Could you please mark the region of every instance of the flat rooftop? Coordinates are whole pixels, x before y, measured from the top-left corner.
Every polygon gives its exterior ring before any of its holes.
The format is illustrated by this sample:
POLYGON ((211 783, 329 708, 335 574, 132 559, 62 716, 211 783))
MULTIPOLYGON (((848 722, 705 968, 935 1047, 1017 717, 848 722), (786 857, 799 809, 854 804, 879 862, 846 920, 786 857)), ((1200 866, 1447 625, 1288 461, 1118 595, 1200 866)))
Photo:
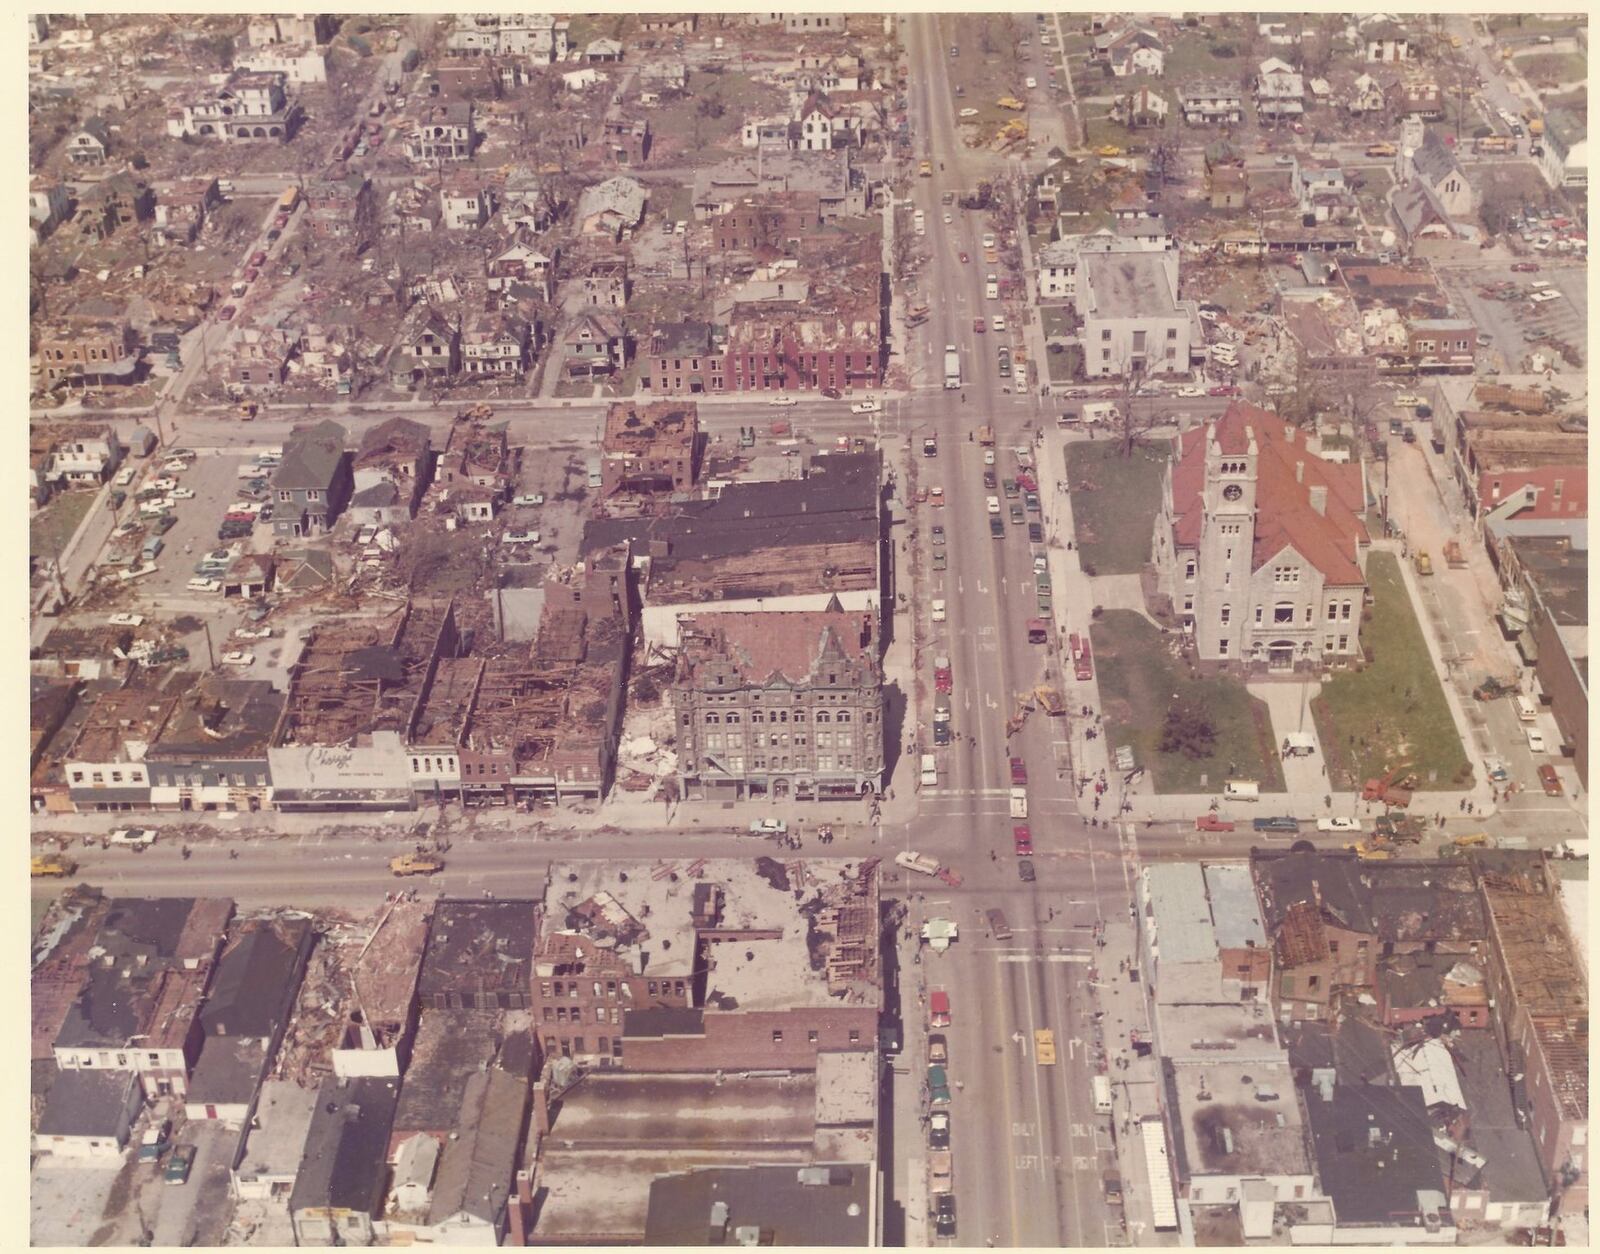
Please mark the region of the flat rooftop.
POLYGON ((1237 949, 1267 946, 1268 940, 1260 916, 1253 882, 1247 862, 1205 864, 1204 873, 1206 891, 1210 901, 1212 923, 1218 948, 1237 949))
POLYGON ((1280 1061, 1270 1062, 1260 1059, 1178 1064, 1172 1068, 1168 1086, 1175 1092, 1178 1116, 1172 1123, 1183 1139, 1180 1155, 1191 1177, 1210 1175, 1272 1175, 1311 1174, 1293 1076, 1286 1056, 1280 1052, 1280 1061))
POLYGON ((268 1175, 292 1178, 298 1166, 318 1097, 317 1089, 302 1087, 290 1080, 268 1079, 263 1083, 255 1114, 256 1120, 249 1130, 243 1159, 235 1170, 237 1179, 249 1182, 268 1175))
POLYGON ((591 1073, 563 1097, 550 1133, 541 1143, 539 1180, 546 1193, 535 1231, 542 1243, 622 1236, 643 1239, 651 1185, 658 1176, 701 1167, 812 1161, 817 1079, 812 1073, 781 1077, 731 1077, 718 1084, 714 1076, 655 1076, 591 1073))
POLYGON ((808 1167, 778 1166, 727 1167, 676 1172, 654 1182, 651 1188, 644 1244, 652 1246, 685 1246, 711 1243, 864 1248, 876 1245, 876 1168, 870 1160, 808 1167))
POLYGON ((1191 862, 1161 862, 1144 867, 1140 872, 1148 902, 1160 964, 1214 962, 1219 954, 1207 896, 1204 871, 1200 864, 1191 862))
POLYGON ((1279 1049, 1268 1007, 1263 1002, 1235 1002, 1213 1004, 1157 1004, 1160 1044, 1164 1055, 1176 1059, 1248 1059, 1277 1057, 1279 1049))
POLYGON ((1158 253, 1116 253, 1086 255, 1081 263, 1086 289, 1090 295, 1089 310, 1091 316, 1106 319, 1153 316, 1176 317, 1178 313, 1166 266, 1158 253))

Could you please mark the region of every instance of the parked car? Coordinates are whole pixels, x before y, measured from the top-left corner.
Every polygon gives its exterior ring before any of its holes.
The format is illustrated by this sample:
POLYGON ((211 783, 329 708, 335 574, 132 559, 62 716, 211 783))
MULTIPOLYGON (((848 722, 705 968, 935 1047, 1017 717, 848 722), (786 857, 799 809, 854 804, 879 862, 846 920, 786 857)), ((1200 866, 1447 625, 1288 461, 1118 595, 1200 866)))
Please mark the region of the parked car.
POLYGON ((212 594, 220 592, 222 588, 221 582, 217 579, 200 577, 191 578, 186 585, 188 591, 212 594))
POLYGON ((1030 543, 1037 544, 1041 544, 1045 541, 1042 526, 1039 522, 1032 522, 1027 525, 1028 536, 1030 543))
POLYGON ((1538 775, 1546 796, 1559 797, 1563 795, 1563 788, 1558 775, 1553 765, 1547 763, 1539 766, 1538 775))
POLYGON ((1195 821, 1195 829, 1203 832, 1224 833, 1232 833, 1235 829, 1235 823, 1213 812, 1198 817, 1195 821))
POLYGON ((1299 829, 1298 821, 1291 816, 1270 816, 1253 819, 1252 824, 1254 830, 1260 832, 1296 833, 1299 829))
MULTIPOLYGON (((950 1145, 950 1118, 948 1112, 942 1111, 930 1112, 929 1125, 929 1147, 933 1150, 947 1150, 950 1145)), ((930 1037, 930 1058, 931 1054, 932 1037, 930 1037)))
POLYGON ((764 818, 751 821, 749 828, 750 834, 765 836, 772 835, 787 835, 787 824, 785 820, 773 818, 764 818))
POLYGON ((1548 747, 1542 731, 1534 727, 1529 727, 1524 731, 1530 752, 1537 754, 1547 753, 1548 747))
POLYGON ((136 1159, 141 1162, 157 1162, 170 1146, 171 1121, 167 1119, 160 1119, 147 1129, 141 1138, 136 1159))
POLYGON ((948 1063, 948 1051, 947 1038, 942 1034, 935 1033, 928 1036, 928 1059, 930 1063, 943 1065, 948 1063))
POLYGON ((230 304, 223 307, 218 314, 219 321, 230 321, 235 315, 236 311, 236 307, 230 304))
POLYGON ((794 396, 786 394, 781 394, 769 398, 768 405, 776 407, 790 407, 798 404, 797 400, 794 396))
POLYGON ((541 534, 538 530, 521 530, 506 533, 503 538, 502 543, 510 545, 521 544, 536 544, 540 542, 541 534))
POLYGON ((1356 818, 1338 816, 1321 818, 1317 819, 1317 830, 1321 832, 1338 833, 1359 832, 1362 828, 1360 823, 1356 818))
POLYGON ((1033 851, 1031 840, 1031 828, 1027 825, 1013 825, 1013 833, 1014 853, 1022 857, 1031 856, 1033 851))
POLYGON ((868 415, 883 412, 881 403, 871 398, 851 405, 851 413, 857 415, 868 415))
POLYGON ((1020 880, 1025 883, 1034 883, 1036 878, 1035 871, 1032 861, 1027 858, 1020 858, 1017 863, 1017 868, 1020 880))
POLYGON ((196 1147, 192 1145, 179 1145, 173 1151, 163 1175, 164 1182, 169 1185, 185 1185, 189 1177, 196 1155, 196 1147))
POLYGON ((232 650, 222 653, 220 660, 222 664, 233 666, 249 666, 255 663, 255 654, 247 650, 232 650))

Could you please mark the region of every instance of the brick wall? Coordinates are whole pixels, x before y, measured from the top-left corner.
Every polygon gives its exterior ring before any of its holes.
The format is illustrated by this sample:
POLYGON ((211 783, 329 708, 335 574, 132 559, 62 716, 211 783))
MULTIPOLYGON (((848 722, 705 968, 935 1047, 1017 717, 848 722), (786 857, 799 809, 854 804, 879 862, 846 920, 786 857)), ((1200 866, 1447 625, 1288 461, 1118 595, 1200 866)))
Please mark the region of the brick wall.
POLYGON ((690 1072, 771 1069, 814 1070, 818 1052, 875 1049, 879 1013, 872 1007, 823 1006, 774 1011, 730 1012, 706 1011, 703 1037, 625 1038, 621 1065, 631 1072, 690 1072))

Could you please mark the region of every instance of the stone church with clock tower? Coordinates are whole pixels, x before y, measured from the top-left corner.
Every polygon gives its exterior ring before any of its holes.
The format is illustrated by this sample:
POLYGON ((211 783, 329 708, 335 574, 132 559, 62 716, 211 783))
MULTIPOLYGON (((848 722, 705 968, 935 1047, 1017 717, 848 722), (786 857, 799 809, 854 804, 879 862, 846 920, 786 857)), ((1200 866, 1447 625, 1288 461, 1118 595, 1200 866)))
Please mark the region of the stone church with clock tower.
POLYGON ((1154 549, 1159 591, 1170 597, 1173 609, 1201 659, 1233 663, 1251 671, 1286 672, 1335 664, 1361 654, 1359 631, 1366 587, 1365 564, 1370 542, 1365 520, 1366 488, 1362 464, 1324 458, 1316 439, 1271 412, 1236 400, 1221 417, 1183 432, 1165 474, 1162 512, 1157 521, 1154 549))

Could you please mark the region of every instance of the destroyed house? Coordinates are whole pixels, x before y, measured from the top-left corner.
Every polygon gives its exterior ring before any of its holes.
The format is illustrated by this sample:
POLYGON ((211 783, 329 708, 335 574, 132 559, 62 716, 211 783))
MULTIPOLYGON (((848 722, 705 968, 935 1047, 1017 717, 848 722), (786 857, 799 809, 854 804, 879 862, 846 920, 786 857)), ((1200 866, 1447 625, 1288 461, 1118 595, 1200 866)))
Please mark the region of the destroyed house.
POLYGON ((150 745, 157 740, 178 707, 179 696, 152 682, 149 672, 132 675, 129 686, 84 696, 80 702, 81 720, 71 741, 61 752, 73 806, 80 812, 111 812, 148 808, 152 788, 146 758, 150 745))
POLYGON ((364 434, 353 463, 351 510, 359 522, 372 524, 392 522, 414 518, 432 477, 434 459, 429 428, 423 424, 403 417, 393 417, 373 426, 364 434))
POLYGON ((202 1036, 199 1012, 234 904, 228 899, 132 898, 111 900, 102 917, 81 985, 53 1042, 56 1063, 63 1069, 131 1071, 137 1074, 148 1099, 185 1094, 190 1069, 198 1057, 202 1036))
POLYGON ((231 678, 217 674, 203 674, 184 695, 172 717, 153 740, 144 758, 150 779, 150 805, 156 809, 256 811, 270 804, 271 784, 268 751, 285 703, 285 694, 275 691, 269 681, 231 678))
POLYGON ((668 401, 642 405, 626 401, 614 403, 608 408, 602 442, 602 494, 607 497, 622 493, 683 493, 691 491, 697 483, 701 445, 697 405, 668 401))
POLYGON ((878 861, 829 863, 826 872, 798 874, 773 860, 703 860, 633 865, 590 862, 550 867, 535 965, 534 1018, 547 1061, 560 1057, 637 1072, 704 1072, 772 1067, 812 1072, 834 1051, 874 1051, 882 991, 877 944, 878 861))
POLYGON ((531 900, 497 900, 491 901, 445 900, 436 909, 418 983, 417 993, 423 1010, 516 1010, 528 1008, 538 906, 531 900))

